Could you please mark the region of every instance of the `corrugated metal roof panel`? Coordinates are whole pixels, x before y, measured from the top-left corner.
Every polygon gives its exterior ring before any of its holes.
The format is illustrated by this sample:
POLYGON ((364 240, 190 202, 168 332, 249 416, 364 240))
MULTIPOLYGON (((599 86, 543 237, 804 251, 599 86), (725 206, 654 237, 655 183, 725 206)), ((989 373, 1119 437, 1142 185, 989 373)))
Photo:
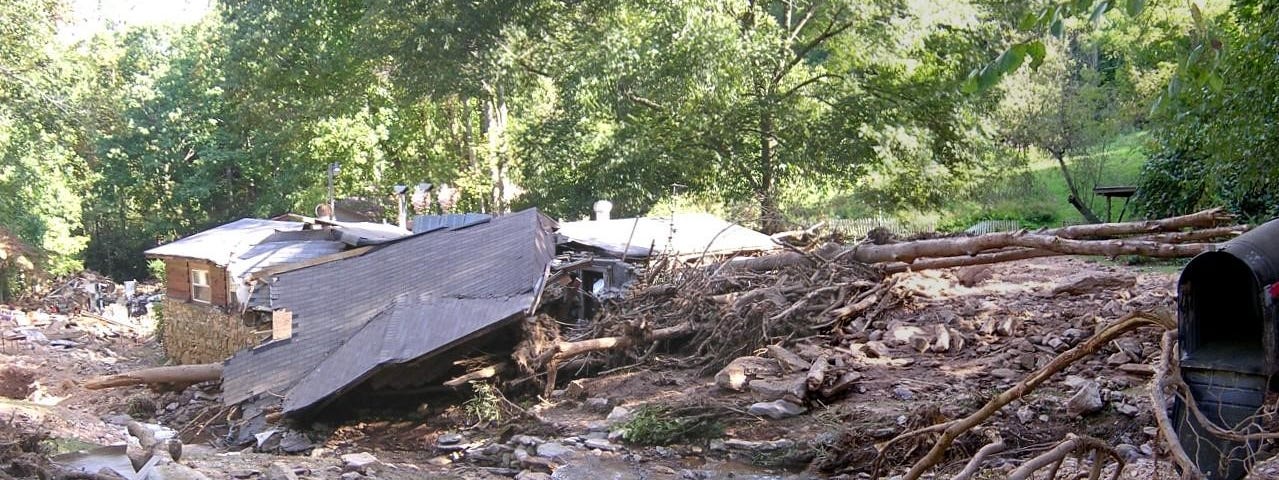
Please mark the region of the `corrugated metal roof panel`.
POLYGON ((413 218, 413 233, 416 234, 438 230, 444 228, 456 229, 470 226, 489 221, 492 217, 491 215, 478 213, 468 213, 464 214, 428 215, 420 215, 413 218))
MULTIPOLYGON (((293 405, 312 404, 321 389, 333 387, 314 383, 297 392, 299 400, 293 400, 293 389, 316 368, 369 324, 379 312, 388 311, 396 305, 446 305, 449 299, 474 299, 479 303, 465 303, 475 317, 453 316, 453 322, 476 322, 487 326, 504 320, 498 311, 483 310, 493 301, 514 308, 512 301, 529 308, 532 294, 540 283, 554 255, 553 223, 533 209, 495 218, 489 223, 466 228, 410 237, 378 247, 363 255, 280 273, 270 279, 274 307, 293 310, 293 338, 239 352, 225 363, 223 386, 224 401, 231 406, 267 393, 281 395, 293 405)), ((478 324, 453 323, 448 337, 464 334, 478 324)), ((398 358, 398 354, 382 356, 380 347, 365 352, 371 359, 398 358)), ((440 337, 432 342, 448 344, 454 341, 440 337)), ((435 314, 422 314, 421 318, 443 318, 435 314)), ((367 338, 379 338, 372 329, 367 338)), ((348 374, 347 379, 361 376, 348 374)))
POLYGON ((262 242, 278 231, 300 230, 303 224, 299 222, 289 222, 246 218, 200 232, 176 241, 150 249, 144 252, 146 256, 166 256, 203 259, 225 266, 237 255, 262 242))

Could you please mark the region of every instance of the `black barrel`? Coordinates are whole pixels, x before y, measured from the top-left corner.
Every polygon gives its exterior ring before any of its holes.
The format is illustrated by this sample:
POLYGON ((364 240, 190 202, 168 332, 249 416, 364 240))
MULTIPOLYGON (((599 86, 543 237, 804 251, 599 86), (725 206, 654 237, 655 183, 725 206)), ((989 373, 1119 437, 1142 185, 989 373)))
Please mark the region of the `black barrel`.
MULTIPOLYGON (((1220 250, 1199 254, 1184 268, 1178 284, 1179 341, 1182 378, 1187 384, 1205 417, 1221 428, 1235 428, 1248 425, 1261 406, 1269 386, 1269 379, 1279 368, 1279 332, 1273 296, 1279 291, 1274 285, 1279 279, 1279 221, 1271 221, 1227 243, 1220 250)), ((1231 480, 1244 477, 1258 445, 1227 441, 1210 435, 1179 399, 1174 407, 1174 418, 1182 446, 1209 478, 1231 480)))

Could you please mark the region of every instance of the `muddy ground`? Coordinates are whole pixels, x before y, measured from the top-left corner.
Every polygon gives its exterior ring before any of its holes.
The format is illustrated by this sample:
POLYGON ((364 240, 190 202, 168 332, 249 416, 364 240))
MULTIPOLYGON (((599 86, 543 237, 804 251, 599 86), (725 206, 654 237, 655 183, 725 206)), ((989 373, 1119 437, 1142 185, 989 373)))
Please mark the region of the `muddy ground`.
MULTIPOLYGON (((0 478, 25 475, 12 465, 21 432, 41 434, 40 456, 126 443, 124 422, 133 419, 169 427, 188 443, 181 461, 212 478, 289 478, 357 478, 597 478, 869 478, 875 454, 874 445, 912 428, 964 415, 1104 325, 1135 309, 1171 309, 1177 266, 1130 267, 1103 260, 1062 257, 993 265, 971 286, 961 286, 955 269, 901 274, 896 287, 904 303, 858 333, 859 340, 839 346, 841 359, 859 377, 841 400, 804 405, 803 414, 751 415, 752 405, 784 398, 787 383, 796 377, 780 367, 753 375, 741 392, 729 390, 710 373, 683 367, 677 354, 649 356, 643 364, 624 366, 561 387, 548 400, 529 393, 500 402, 421 400, 431 406, 418 412, 386 411, 289 430, 261 447, 223 444, 228 411, 219 406, 216 385, 197 386, 182 392, 155 393, 139 386, 92 392, 79 387, 86 378, 164 363, 147 317, 111 322, 85 316, 55 320, 24 329, 16 320, 0 318, 0 394, 0 420, 0 454, 8 454, 0 478), (715 411, 670 444, 644 445, 635 433, 649 433, 715 411), (958 340, 936 349, 938 326, 958 340), (503 418, 482 422, 486 406, 503 418), (1078 291, 1061 291, 1062 285, 1083 281, 1078 291)), ((1087 434, 1109 443, 1130 462, 1121 478, 1176 478, 1157 440, 1147 392, 1160 332, 1145 328, 1110 344, 1101 353, 1077 364, 993 418, 986 427, 1002 436, 1011 448, 987 461, 979 478, 1001 478, 1026 459, 1051 447, 1068 433, 1087 434)), ((986 440, 976 435, 962 438, 932 478, 950 478, 986 440)), ((929 445, 891 450, 884 475, 901 474, 929 445)), ((832 345, 813 337, 788 347, 809 362, 832 345)), ((1275 467, 1261 466, 1253 478, 1269 478, 1275 467)))

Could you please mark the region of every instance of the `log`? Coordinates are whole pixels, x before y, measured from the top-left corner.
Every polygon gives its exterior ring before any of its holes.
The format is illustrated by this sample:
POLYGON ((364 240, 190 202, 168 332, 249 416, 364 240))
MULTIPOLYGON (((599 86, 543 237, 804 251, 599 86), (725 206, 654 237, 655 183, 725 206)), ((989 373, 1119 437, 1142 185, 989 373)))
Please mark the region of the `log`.
POLYGON ((157 385, 164 384, 189 385, 203 382, 220 380, 222 375, 222 364, 218 363, 211 364, 200 364, 158 367, 139 370, 113 375, 97 377, 85 382, 84 388, 94 390, 134 385, 157 385))
POLYGON ((1214 208, 1187 215, 1154 220, 1116 223, 1101 223, 1069 226, 1037 232, 1041 234, 1073 239, 1102 238, 1145 233, 1174 231, 1190 228, 1202 228, 1215 227, 1229 221, 1233 220, 1234 216, 1225 212, 1220 208, 1214 208))
POLYGON ((511 368, 510 362, 504 362, 475 370, 447 381, 443 383, 444 386, 453 387, 457 387, 472 381, 486 379, 494 377, 511 368))
POLYGON ((953 257, 967 255, 973 256, 989 250, 1017 247, 1033 248, 1067 254, 1115 256, 1120 255, 1137 255, 1160 258, 1190 257, 1217 247, 1212 243, 1169 244, 1140 240, 1077 240, 1047 235, 1018 232, 1001 232, 981 236, 934 239, 885 245, 874 245, 860 244, 853 247, 852 259, 864 263, 904 262, 909 263, 916 259, 928 257, 953 257))
POLYGON ((670 327, 654 330, 640 338, 625 336, 606 337, 570 342, 560 342, 551 349, 554 353, 553 360, 558 362, 576 356, 597 351, 626 348, 638 342, 648 343, 667 339, 691 333, 695 330, 691 323, 686 322, 670 327))

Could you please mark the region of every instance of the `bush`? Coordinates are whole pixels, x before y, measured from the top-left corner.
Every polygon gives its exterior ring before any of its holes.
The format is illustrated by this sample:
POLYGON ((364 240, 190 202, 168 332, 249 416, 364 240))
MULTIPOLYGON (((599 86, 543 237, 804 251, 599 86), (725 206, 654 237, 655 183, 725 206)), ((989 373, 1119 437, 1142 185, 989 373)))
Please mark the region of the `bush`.
POLYGON ((153 259, 147 262, 147 269, 152 279, 162 282, 166 281, 166 270, 165 261, 158 259, 153 259))
POLYGON ((623 439, 633 444, 658 446, 673 444, 684 441, 718 437, 723 434, 723 427, 717 419, 717 415, 703 412, 698 408, 680 410, 648 405, 637 408, 631 419, 621 425, 624 431, 623 439))

